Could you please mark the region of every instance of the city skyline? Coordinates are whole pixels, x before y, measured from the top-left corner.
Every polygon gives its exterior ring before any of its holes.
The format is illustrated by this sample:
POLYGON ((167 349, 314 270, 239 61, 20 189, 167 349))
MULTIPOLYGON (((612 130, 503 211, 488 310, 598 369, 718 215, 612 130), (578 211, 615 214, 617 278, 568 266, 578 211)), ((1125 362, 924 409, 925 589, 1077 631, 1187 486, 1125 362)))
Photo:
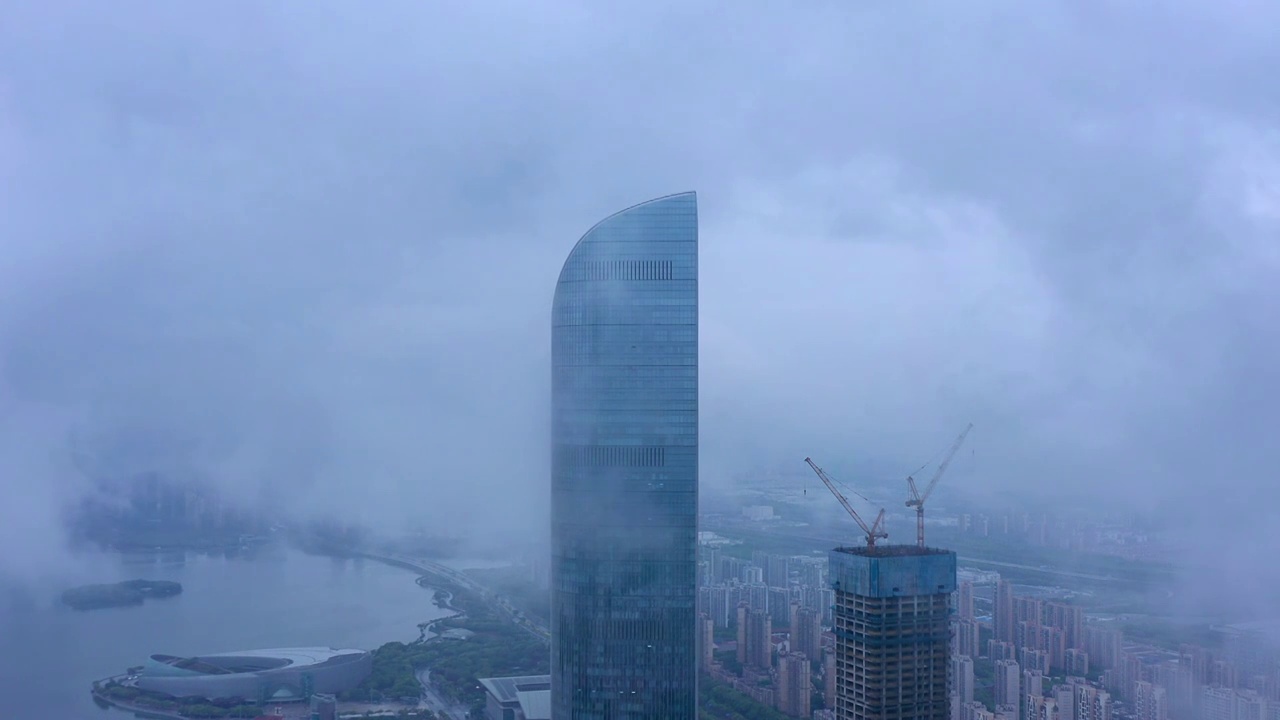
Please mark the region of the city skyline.
POLYGON ((0 2, 0 474, 8 491, 0 510, 0 697, 14 717, 97 718, 90 685, 125 674, 99 694, 134 700, 128 669, 149 656, 326 645, 370 649, 377 667, 348 702, 430 696, 419 720, 477 720, 481 678, 525 677, 524 720, 548 720, 555 652, 561 715, 690 715, 692 694, 714 720, 832 720, 849 687, 828 550, 856 543, 857 532, 801 463, 814 457, 897 544, 914 536, 909 487, 967 421, 977 426, 928 504, 926 539, 964 562, 950 652, 962 685, 956 720, 1280 720, 1280 563, 1280 510, 1274 502, 1280 420, 1280 86, 1280 2, 694 3, 663 0, 642 3, 186 2, 0 2), (693 285, 693 318, 631 347, 628 325, 590 318, 667 282, 693 285), (695 274, 679 281, 677 259, 654 255, 588 257, 644 234, 629 223, 669 203, 689 218, 695 274), (183 593, 100 611, 75 611, 67 597, 134 601, 154 581, 181 583, 183 593), (691 360, 664 376, 624 376, 663 355, 691 360), (635 441, 632 433, 662 427, 671 438, 635 441))

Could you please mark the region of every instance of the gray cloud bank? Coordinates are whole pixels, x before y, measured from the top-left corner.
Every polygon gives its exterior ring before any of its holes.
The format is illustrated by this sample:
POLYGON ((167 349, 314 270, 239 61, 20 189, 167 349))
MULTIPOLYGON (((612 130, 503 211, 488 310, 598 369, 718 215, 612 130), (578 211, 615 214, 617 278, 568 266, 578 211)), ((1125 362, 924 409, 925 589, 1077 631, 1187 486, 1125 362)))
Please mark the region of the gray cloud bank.
MULTIPOLYGON (((1259 530, 1274 518, 1275 419, 1280 208, 1280 87, 1272 81, 1280 50, 1270 39, 1280 11, 1269 2, 1025 3, 628 3, 10 3, 0 10, 0 390, 8 503, 0 511, 0 543, 58 546, 53 510, 80 482, 56 460, 73 425, 110 437, 146 438, 132 463, 163 455, 251 496, 286 487, 303 512, 344 509, 372 518, 413 516, 464 532, 506 526, 517 536, 545 533, 547 321, 555 272, 576 238, 601 216, 647 197, 693 188, 702 194, 703 478, 717 484, 743 469, 840 454, 870 456, 907 468, 968 419, 975 421, 973 491, 1069 489, 1183 519, 1190 532, 1271 543, 1259 530)), ((5 570, 31 570, 2 550, 5 570)))

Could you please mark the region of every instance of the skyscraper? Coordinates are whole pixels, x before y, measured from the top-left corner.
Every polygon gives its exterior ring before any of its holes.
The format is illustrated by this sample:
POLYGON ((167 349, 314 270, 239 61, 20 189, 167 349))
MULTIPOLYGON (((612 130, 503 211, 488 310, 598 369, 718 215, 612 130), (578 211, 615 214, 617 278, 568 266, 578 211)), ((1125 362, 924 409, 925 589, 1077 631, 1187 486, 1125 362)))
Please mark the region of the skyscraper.
POLYGON ((556 720, 696 717, 696 601, 698 445, 698 346, 697 211, 695 194, 684 193, 653 200, 612 215, 588 231, 569 254, 557 281, 552 312, 552 713, 556 720))
POLYGON ((950 638, 949 616, 952 592, 956 589, 956 556, 953 552, 931 548, 891 546, 837 548, 829 553, 829 572, 835 594, 834 628, 836 637, 837 675, 835 714, 839 720, 874 718, 878 720, 948 720, 948 661, 950 638))

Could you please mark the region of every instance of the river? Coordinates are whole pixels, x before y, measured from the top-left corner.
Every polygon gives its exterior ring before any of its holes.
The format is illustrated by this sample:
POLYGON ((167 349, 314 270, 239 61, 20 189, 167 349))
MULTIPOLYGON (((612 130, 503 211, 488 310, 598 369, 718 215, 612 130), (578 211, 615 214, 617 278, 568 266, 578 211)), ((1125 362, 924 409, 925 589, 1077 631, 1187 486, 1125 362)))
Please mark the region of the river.
POLYGON ((254 550, 252 557, 211 556, 189 553, 113 556, 115 579, 147 578, 182 582, 184 593, 174 598, 148 601, 142 606, 75 612, 44 595, 22 602, 0 603, 0 718, 7 720, 111 720, 132 715, 99 709, 89 698, 91 682, 143 663, 153 653, 184 655, 291 646, 327 646, 371 649, 391 640, 409 641, 418 637, 417 624, 449 614, 432 603, 433 592, 417 585, 411 572, 368 560, 319 557, 280 547, 254 550))

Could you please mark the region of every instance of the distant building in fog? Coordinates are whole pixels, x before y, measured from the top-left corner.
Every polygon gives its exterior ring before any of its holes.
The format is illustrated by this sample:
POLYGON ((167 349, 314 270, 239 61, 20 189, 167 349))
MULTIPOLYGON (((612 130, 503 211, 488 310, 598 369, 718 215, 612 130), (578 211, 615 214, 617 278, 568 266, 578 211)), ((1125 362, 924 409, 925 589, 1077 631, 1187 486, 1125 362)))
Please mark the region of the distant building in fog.
POLYGON ((1165 688, 1145 681, 1137 681, 1135 685, 1134 700, 1133 707, 1135 720, 1168 720, 1168 709, 1165 688))

